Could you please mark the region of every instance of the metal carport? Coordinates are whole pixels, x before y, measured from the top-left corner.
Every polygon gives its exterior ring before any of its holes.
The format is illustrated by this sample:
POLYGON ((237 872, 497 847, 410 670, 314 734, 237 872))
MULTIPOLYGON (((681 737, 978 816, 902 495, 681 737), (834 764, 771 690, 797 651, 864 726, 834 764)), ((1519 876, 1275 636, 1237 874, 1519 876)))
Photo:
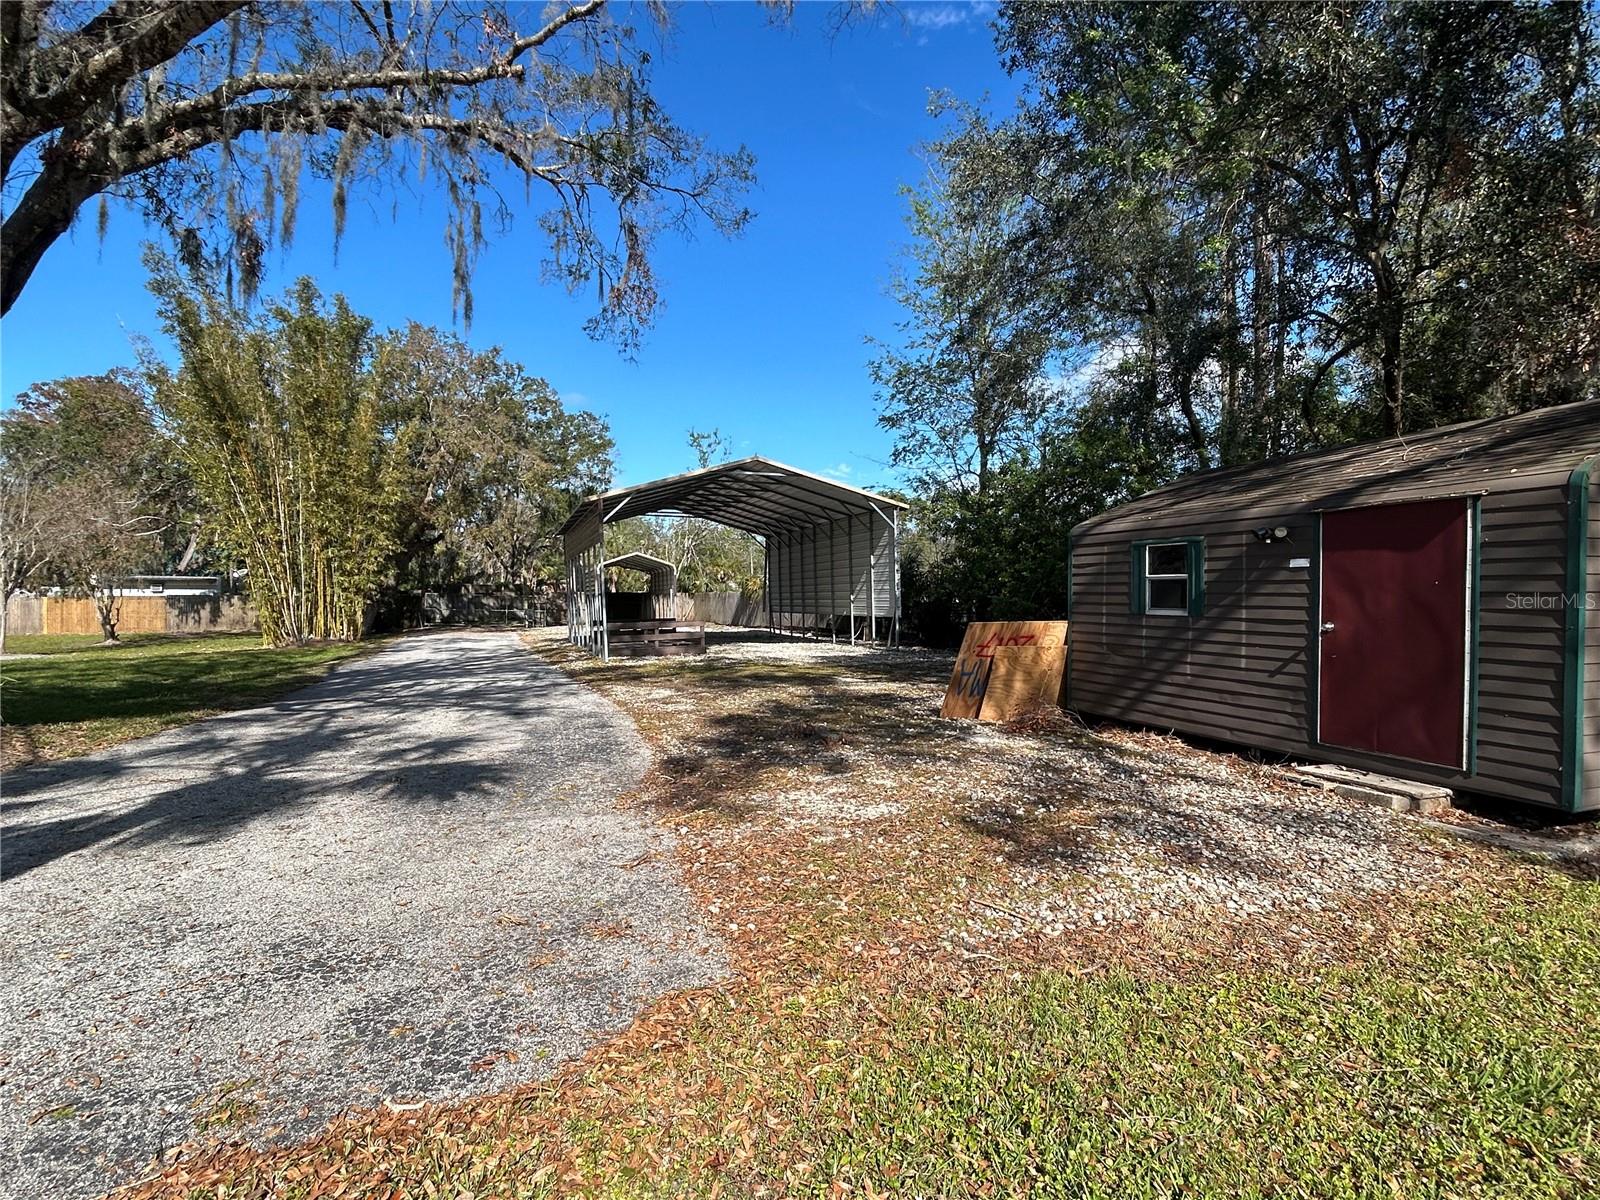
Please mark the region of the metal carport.
POLYGON ((757 536, 763 544, 765 593, 769 629, 826 633, 897 644, 900 612, 899 534, 905 503, 756 456, 593 496, 579 505, 560 530, 566 562, 569 640, 609 658, 606 635, 605 526, 634 516, 659 515, 707 519, 757 536))
POLYGON ((603 571, 616 570, 629 570, 644 574, 648 581, 648 595, 650 599, 650 611, 637 614, 641 616, 664 618, 675 616, 677 569, 675 565, 658 557, 640 552, 631 552, 605 560, 602 564, 603 571))

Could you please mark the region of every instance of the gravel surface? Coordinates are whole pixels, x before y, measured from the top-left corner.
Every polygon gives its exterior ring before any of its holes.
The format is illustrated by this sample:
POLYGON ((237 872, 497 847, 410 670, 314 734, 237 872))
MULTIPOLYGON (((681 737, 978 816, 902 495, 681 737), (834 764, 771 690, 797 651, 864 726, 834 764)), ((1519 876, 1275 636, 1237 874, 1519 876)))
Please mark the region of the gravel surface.
POLYGON ((971 923, 968 933, 1056 937, 1078 929, 1220 916, 1233 923, 1272 918, 1296 937, 1304 931, 1297 919, 1340 910, 1353 898, 1420 894, 1450 877, 1461 855, 1423 822, 1403 820, 1385 809, 1287 783, 1245 759, 1192 747, 1176 737, 1107 727, 1090 747, 1008 734, 988 725, 967 725, 969 753, 994 755, 1007 763, 1008 798, 999 804, 973 798, 978 824, 1006 846, 1013 859, 1004 909, 984 908, 971 923))
POLYGON ((649 728, 677 804, 707 794, 738 822, 722 836, 731 842, 795 831, 816 844, 848 839, 877 864, 920 852, 931 865, 923 879, 977 847, 989 860, 952 881, 939 945, 960 954, 987 958, 997 945, 1060 941, 1117 930, 1136 940, 1146 928, 1244 929, 1302 941, 1310 925, 1335 930, 1387 898, 1443 895, 1488 861, 1483 853, 1443 836, 1446 826, 1286 782, 1279 769, 1156 733, 1110 725, 1088 730, 1061 716, 1007 726, 937 717, 953 656, 924 650, 885 651, 799 638, 719 631, 708 635, 708 655, 640 669, 635 680, 622 668, 609 672, 601 686, 649 728))
POLYGON ((226 715, 95 755, 15 772, 7 778, 0 861, 0 1195, 73 1197, 104 1192, 173 1146, 203 1137, 273 1140, 307 1135, 347 1108, 495 1091, 546 1075, 662 992, 711 980, 726 970, 678 878, 666 837, 645 816, 610 803, 639 779, 650 757, 626 717, 499 632, 410 637, 268 707, 226 715))
POLYGON ((906 646, 888 649, 876 644, 798 634, 775 633, 731 627, 707 626, 707 662, 824 664, 829 663, 924 663, 948 668, 956 656, 951 652, 906 646))

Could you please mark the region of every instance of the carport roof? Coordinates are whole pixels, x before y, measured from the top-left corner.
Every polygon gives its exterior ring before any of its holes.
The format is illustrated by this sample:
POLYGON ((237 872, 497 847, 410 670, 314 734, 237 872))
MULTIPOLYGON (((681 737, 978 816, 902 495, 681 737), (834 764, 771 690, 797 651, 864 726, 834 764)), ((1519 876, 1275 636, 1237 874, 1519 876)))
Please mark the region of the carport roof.
POLYGON ((607 560, 601 564, 603 568, 614 568, 642 572, 649 577, 652 591, 670 592, 676 588, 677 569, 674 563, 642 552, 630 552, 607 560))
POLYGON ((848 518, 908 507, 904 502, 806 472, 766 458, 755 456, 592 496, 577 507, 559 532, 563 535, 588 522, 610 523, 632 517, 656 514, 704 518, 755 534, 767 535, 848 518))
POLYGON ((632 552, 608 559, 601 565, 608 568, 629 569, 647 573, 663 570, 675 572, 676 568, 674 564, 666 560, 641 552, 632 552))

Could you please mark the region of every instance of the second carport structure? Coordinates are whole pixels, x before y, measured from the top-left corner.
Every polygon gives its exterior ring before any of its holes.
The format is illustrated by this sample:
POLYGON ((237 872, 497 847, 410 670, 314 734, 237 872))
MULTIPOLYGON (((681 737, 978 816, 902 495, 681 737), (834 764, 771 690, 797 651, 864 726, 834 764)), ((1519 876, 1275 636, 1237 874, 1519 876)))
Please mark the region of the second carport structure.
POLYGON ((760 457, 751 457, 590 497, 577 507, 560 531, 566 560, 569 640, 608 658, 605 528, 629 517, 660 515, 706 519, 758 536, 764 547, 765 600, 770 628, 892 643, 898 642, 900 610, 899 541, 906 503, 760 457))

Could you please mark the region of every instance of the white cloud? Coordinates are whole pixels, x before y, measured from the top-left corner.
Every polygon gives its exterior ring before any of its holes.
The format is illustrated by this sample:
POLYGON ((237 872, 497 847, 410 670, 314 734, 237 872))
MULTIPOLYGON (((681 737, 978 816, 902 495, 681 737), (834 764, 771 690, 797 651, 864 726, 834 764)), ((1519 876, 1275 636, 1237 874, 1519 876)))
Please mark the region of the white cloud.
POLYGON ((823 473, 830 477, 841 480, 847 479, 852 473, 853 469, 851 465, 845 462, 841 462, 827 469, 823 473))
POLYGON ((1065 393, 1076 398, 1101 377, 1113 370, 1136 349, 1133 343, 1124 341, 1104 343, 1096 347, 1086 356, 1076 358, 1065 364, 1059 372, 1050 376, 1047 380, 1054 390, 1065 393))
POLYGON ((902 11, 905 20, 910 26, 923 30, 939 31, 963 25, 970 21, 980 21, 986 18, 995 6, 985 0, 973 0, 967 3, 916 3, 907 5, 902 11))

